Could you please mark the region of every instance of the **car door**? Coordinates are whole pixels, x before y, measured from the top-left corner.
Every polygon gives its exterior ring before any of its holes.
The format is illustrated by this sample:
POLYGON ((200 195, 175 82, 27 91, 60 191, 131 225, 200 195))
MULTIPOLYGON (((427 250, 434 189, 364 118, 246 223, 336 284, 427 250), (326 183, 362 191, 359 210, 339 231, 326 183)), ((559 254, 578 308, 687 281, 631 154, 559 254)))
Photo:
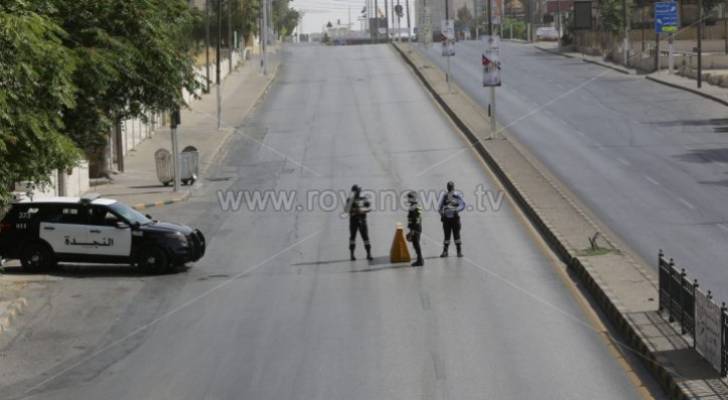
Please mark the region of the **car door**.
POLYGON ((80 205, 76 204, 58 204, 54 205, 44 205, 39 228, 39 237, 49 243, 55 253, 60 254, 85 254, 87 245, 88 228, 86 224, 86 218, 80 205))
POLYGON ((131 255, 132 230, 128 223, 105 206, 101 205, 93 205, 88 208, 89 218, 88 230, 88 246, 87 251, 89 255, 108 256, 120 256, 127 257, 131 255))

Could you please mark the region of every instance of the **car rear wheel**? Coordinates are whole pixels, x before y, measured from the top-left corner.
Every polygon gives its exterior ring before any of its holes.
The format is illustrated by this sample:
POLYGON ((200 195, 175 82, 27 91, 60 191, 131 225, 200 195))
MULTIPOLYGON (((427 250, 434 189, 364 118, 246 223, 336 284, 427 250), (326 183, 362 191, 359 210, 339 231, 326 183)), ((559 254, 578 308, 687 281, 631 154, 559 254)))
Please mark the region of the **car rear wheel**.
POLYGON ((136 262, 138 266, 142 271, 153 274, 165 272, 170 269, 170 261, 168 256, 164 250, 155 246, 150 246, 142 249, 137 256, 136 262))
POLYGON ((23 247, 23 249, 20 260, 24 269, 35 272, 38 271, 42 271, 50 269, 56 264, 55 255, 52 250, 46 245, 42 243, 31 243, 23 247))

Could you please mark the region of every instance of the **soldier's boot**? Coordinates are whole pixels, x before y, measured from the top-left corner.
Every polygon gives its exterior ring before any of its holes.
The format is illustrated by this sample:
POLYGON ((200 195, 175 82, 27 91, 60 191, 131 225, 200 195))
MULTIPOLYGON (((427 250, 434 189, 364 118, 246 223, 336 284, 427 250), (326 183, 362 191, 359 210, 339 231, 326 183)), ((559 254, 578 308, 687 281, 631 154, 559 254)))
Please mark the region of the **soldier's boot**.
POLYGON ((424 265, 424 261, 421 256, 418 256, 417 260, 413 263, 412 262, 411 266, 416 267, 422 266, 424 265))
POLYGON ((460 244, 456 244, 457 250, 457 257, 462 258, 464 256, 462 252, 462 245, 460 244))
POLYGON ((448 257, 448 249, 449 245, 447 244, 446 243, 443 247, 443 250, 440 256, 441 258, 448 257))
POLYGON ((365 247, 367 255, 366 257, 368 261, 372 261, 373 259, 373 257, 371 255, 371 247, 370 245, 366 245, 365 247))
POLYGON ((349 247, 350 253, 350 260, 352 261, 356 260, 355 253, 355 247, 354 245, 350 245, 349 247))

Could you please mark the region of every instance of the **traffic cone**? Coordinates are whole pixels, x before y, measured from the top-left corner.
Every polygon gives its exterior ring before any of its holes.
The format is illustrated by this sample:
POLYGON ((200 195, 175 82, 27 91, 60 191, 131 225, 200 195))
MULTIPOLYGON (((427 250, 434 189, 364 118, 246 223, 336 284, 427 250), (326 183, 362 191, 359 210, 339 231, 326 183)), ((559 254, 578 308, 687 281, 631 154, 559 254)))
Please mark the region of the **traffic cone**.
POLYGON ((402 263, 411 261, 411 258, 405 236, 403 227, 401 223, 397 223, 396 228, 395 234, 393 240, 390 252, 390 262, 395 263, 402 263))

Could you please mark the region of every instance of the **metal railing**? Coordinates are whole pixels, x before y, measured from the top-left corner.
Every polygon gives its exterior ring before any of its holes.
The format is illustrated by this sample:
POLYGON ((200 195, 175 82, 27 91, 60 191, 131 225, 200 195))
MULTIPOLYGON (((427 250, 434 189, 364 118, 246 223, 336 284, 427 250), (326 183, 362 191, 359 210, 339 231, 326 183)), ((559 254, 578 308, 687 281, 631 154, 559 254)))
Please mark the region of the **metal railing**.
MULTIPOLYGON (((696 335, 696 294, 700 295, 704 305, 708 303, 714 312, 710 313, 715 317, 713 326, 719 325, 720 334, 719 343, 720 361, 710 361, 704 352, 700 353, 720 372, 723 377, 728 376, 728 310, 724 302, 719 308, 713 300, 710 291, 706 294, 701 290, 697 280, 690 281, 684 268, 678 270, 673 259, 666 259, 661 249, 658 256, 659 284, 659 311, 661 315, 666 312, 668 317, 668 321, 679 323, 683 335, 688 334, 693 340, 693 348, 699 348, 699 335, 696 335), (718 309, 721 314, 717 317, 718 309)), ((709 353, 718 356, 715 350, 709 353)))
POLYGON ((676 321, 680 323, 682 335, 688 333, 693 337, 695 332, 695 292, 699 286, 696 279, 691 283, 687 278, 685 269, 678 270, 675 266, 674 260, 667 261, 661 249, 658 257, 659 273, 659 310, 668 312, 670 322, 676 321))

